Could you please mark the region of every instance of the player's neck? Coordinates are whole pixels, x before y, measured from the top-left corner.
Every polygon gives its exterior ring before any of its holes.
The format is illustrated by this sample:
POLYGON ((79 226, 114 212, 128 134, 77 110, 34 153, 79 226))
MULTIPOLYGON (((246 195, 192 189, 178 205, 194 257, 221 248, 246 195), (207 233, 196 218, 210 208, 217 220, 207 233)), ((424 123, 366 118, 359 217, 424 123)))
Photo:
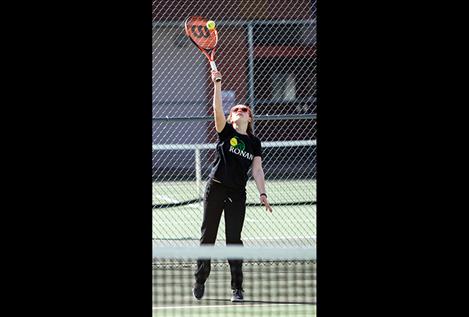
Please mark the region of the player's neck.
POLYGON ((239 124, 235 122, 232 123, 234 129, 239 133, 242 134, 247 135, 247 128, 248 124, 247 122, 243 124, 241 123, 239 124))

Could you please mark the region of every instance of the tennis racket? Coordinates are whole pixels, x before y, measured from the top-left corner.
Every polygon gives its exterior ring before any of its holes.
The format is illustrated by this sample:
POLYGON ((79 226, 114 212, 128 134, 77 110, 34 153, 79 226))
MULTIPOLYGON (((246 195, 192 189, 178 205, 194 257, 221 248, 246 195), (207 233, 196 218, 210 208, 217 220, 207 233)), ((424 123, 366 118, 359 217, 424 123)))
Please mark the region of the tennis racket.
MULTIPOLYGON (((216 64, 214 60, 218 39, 218 34, 216 29, 209 30, 207 27, 208 20, 200 16, 192 16, 187 18, 185 22, 185 33, 202 53, 206 56, 210 63, 211 68, 213 71, 217 71, 216 64)), ((221 78, 215 78, 216 82, 221 81, 221 78)))

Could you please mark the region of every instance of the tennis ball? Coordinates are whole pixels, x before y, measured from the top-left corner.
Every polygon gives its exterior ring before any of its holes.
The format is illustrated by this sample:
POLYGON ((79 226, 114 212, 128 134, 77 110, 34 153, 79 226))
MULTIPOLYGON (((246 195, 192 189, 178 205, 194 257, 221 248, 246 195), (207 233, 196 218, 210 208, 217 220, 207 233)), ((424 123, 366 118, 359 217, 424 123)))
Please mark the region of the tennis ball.
POLYGON ((238 143, 236 138, 232 138, 230 141, 230 143, 234 148, 238 143))
POLYGON ((215 29, 215 22, 212 20, 211 20, 207 22, 207 27, 210 31, 211 30, 215 29))

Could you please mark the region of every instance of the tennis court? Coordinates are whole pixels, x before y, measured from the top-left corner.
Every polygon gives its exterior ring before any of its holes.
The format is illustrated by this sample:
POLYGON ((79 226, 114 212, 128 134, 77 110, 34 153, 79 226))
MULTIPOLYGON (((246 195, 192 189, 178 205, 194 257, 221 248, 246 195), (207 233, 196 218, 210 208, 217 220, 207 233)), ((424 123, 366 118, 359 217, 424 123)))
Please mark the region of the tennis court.
POLYGON ((231 296, 230 283, 230 270, 225 257, 234 259, 233 250, 228 247, 220 247, 220 253, 215 254, 210 250, 193 251, 186 257, 184 248, 178 249, 173 257, 164 258, 165 248, 154 249, 154 255, 159 257, 154 259, 153 274, 153 311, 155 316, 304 316, 316 316, 316 260, 311 248, 297 248, 295 255, 290 247, 279 250, 270 248, 260 247, 249 250, 254 247, 240 247, 238 252, 245 252, 243 268, 244 279, 245 301, 240 303, 233 303, 229 300, 231 296), (205 285, 205 296, 199 301, 192 298, 192 288, 196 266, 195 254, 212 254, 212 268, 211 273, 205 285))
MULTIPOLYGON (((153 316, 253 317, 268 316, 287 317, 316 316, 316 157, 317 107, 316 0, 299 0, 294 3, 270 1, 232 1, 213 3, 203 0, 189 2, 153 1, 153 31, 152 38, 153 60, 152 158, 153 200, 152 218, 153 262, 153 316), (192 290, 197 262, 201 258, 199 242, 203 217, 203 199, 207 180, 217 157, 216 147, 218 139, 214 124, 213 107, 214 88, 210 78, 210 71, 216 64, 222 75, 221 99, 224 116, 228 116, 234 106, 241 104, 249 106, 252 114, 252 133, 261 140, 265 190, 274 212, 269 213, 259 201, 259 192, 250 171, 246 191, 246 213, 241 236, 244 246, 240 248, 243 274, 244 302, 231 303, 231 274, 227 259, 237 260, 226 245, 224 216, 220 222, 214 248, 228 248, 219 259, 208 254, 202 259, 211 259, 211 273, 205 284, 205 296, 199 301, 193 297, 192 290), (215 34, 206 22, 186 27, 195 14, 198 20, 213 20, 216 26, 216 53, 210 63, 195 44, 215 34), (163 255, 165 249, 177 253, 167 259, 163 255)), ((234 277, 240 277, 234 265, 234 277)))
MULTIPOLYGON (((316 316, 316 259, 307 258, 310 251, 305 250, 302 259, 295 261, 276 259, 269 263, 262 260, 266 247, 285 248, 277 251, 277 255, 288 255, 294 247, 316 247, 316 182, 314 170, 287 169, 266 180, 266 189, 273 212, 269 213, 259 201, 259 193, 255 183, 251 178, 248 182, 246 189, 246 213, 242 236, 245 249, 259 246, 262 250, 243 264, 245 301, 241 303, 231 303, 230 270, 227 259, 232 256, 228 252, 222 261, 214 262, 212 256, 212 271, 206 283, 205 297, 200 301, 195 300, 191 294, 198 257, 171 258, 169 263, 164 259, 153 258, 153 314, 157 316, 316 316)), ((192 171, 196 176, 194 180, 155 180, 153 184, 153 238, 154 256, 158 256, 162 248, 174 249, 181 247, 198 248, 203 214, 203 198, 207 176, 202 177, 203 166, 209 164, 211 160, 201 160, 202 155, 194 154, 194 161, 180 153, 171 160, 161 155, 154 162, 174 162, 179 166, 184 162, 195 163, 195 167, 192 171)), ((275 149, 266 158, 266 166, 274 170, 276 165, 271 160, 274 154, 281 158, 281 153, 304 154, 301 159, 298 154, 295 162, 310 160, 314 158, 314 142, 292 142, 288 141, 281 144, 265 144, 275 149), (302 152, 297 147, 307 146, 302 152)), ((185 145, 154 145, 155 151, 195 151, 203 146, 185 145)), ((223 246, 225 242, 225 224, 222 216, 215 246, 223 246)), ((190 177, 185 173, 173 173, 173 179, 190 177)), ((156 178, 164 178, 162 174, 156 178)))
MULTIPOLYGON (((245 223, 242 235, 245 245, 315 245, 316 233, 316 180, 270 180, 266 184, 269 194, 269 200, 273 208, 273 213, 267 212, 264 207, 260 205, 257 190, 253 181, 247 183, 247 203, 245 223)), ((200 237, 200 226, 202 222, 203 209, 201 201, 193 203, 189 203, 199 198, 204 188, 198 188, 195 182, 154 182, 153 201, 155 205, 153 212, 153 240, 156 245, 197 245, 200 237), (176 204, 185 202, 190 202, 179 206, 163 208, 158 207, 167 204, 176 204)), ((217 239, 217 243, 224 244, 224 220, 222 216, 217 239)))
POLYGON ((312 317, 316 316, 316 305, 299 305, 295 306, 295 304, 262 304, 250 303, 247 301, 241 304, 234 304, 220 305, 215 302, 214 305, 198 305, 178 307, 154 307, 153 315, 158 317, 163 316, 213 316, 236 317, 284 316, 295 317, 311 316, 312 317), (201 310, 204 312, 196 312, 201 310))
MULTIPOLYGON (((230 270, 227 260, 229 253, 224 260, 212 260, 212 271, 206 283, 205 297, 199 302, 192 297, 192 289, 197 259, 193 256, 183 260, 174 258, 169 262, 154 260, 153 271, 153 316, 222 316, 226 317, 253 316, 316 316, 316 261, 311 259, 263 261, 261 257, 265 246, 286 248, 276 251, 287 257, 293 246, 316 247, 316 181, 310 179, 296 180, 267 180, 269 199, 273 206, 273 213, 268 213, 258 200, 258 192, 253 181, 248 182, 246 215, 242 238, 245 248, 261 247, 259 258, 251 258, 243 263, 245 298, 243 303, 231 303, 230 270)), ((185 246, 195 248, 199 245, 200 229, 203 212, 202 201, 197 201, 203 192, 206 182, 198 185, 196 181, 154 182, 153 187, 153 247, 173 249, 185 246)), ((224 220, 222 216, 216 245, 221 246, 225 244, 224 220)))

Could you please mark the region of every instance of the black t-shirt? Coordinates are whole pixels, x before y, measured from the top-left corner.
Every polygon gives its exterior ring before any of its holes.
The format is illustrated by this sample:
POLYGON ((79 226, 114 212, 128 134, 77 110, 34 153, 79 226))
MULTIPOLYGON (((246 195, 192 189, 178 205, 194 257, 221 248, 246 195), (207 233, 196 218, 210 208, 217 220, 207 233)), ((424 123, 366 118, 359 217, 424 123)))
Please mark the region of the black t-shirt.
POLYGON ((239 189, 244 189, 248 179, 248 171, 252 164, 253 159, 256 155, 262 157, 261 141, 256 137, 252 135, 244 135, 237 132, 232 125, 227 122, 223 130, 218 134, 219 138, 216 149, 217 151, 216 160, 210 174, 210 178, 214 178, 229 187, 239 189))

